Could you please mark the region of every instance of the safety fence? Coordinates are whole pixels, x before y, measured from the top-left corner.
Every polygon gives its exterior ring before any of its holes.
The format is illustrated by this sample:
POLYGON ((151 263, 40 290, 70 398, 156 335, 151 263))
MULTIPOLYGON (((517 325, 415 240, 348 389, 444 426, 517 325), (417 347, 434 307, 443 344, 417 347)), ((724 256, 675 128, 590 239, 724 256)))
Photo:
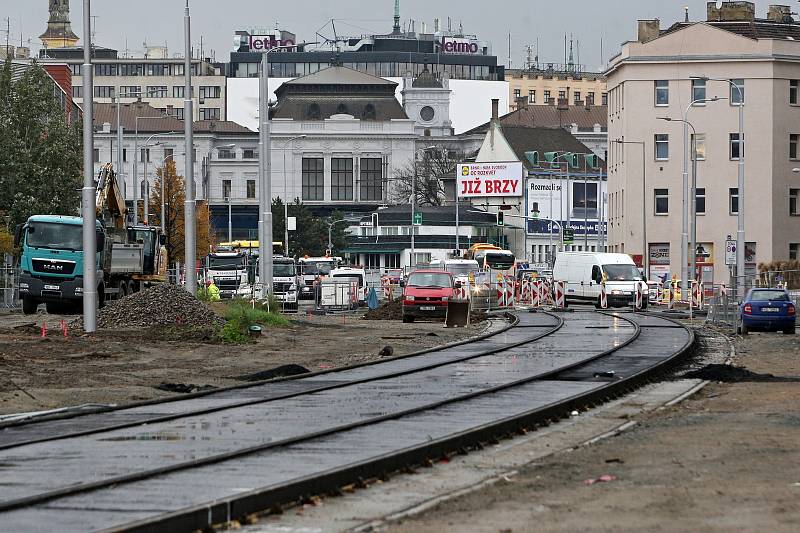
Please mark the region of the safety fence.
POLYGON ((15 310, 20 308, 21 304, 19 292, 19 277, 20 273, 19 268, 9 264, 5 264, 0 267, 0 290, 2 290, 2 299, 0 302, 0 308, 8 310, 15 310))

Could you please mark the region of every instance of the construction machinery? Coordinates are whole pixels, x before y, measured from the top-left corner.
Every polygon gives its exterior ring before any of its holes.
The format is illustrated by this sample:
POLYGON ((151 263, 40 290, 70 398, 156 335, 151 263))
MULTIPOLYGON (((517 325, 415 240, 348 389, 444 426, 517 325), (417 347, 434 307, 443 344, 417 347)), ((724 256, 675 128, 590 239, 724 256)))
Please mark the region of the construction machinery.
MULTIPOLYGON (((98 279, 97 298, 100 308, 108 300, 120 298, 137 291, 148 284, 166 281, 167 259, 164 236, 161 228, 144 225, 128 226, 127 210, 122 189, 111 164, 101 167, 96 186, 96 224, 97 256, 94 261, 98 279)), ((84 257, 82 247, 83 218, 74 216, 48 215, 34 215, 15 229, 15 244, 22 247, 20 289, 24 314, 35 313, 40 303, 44 303, 49 313, 64 313, 77 312, 82 306, 84 257)))

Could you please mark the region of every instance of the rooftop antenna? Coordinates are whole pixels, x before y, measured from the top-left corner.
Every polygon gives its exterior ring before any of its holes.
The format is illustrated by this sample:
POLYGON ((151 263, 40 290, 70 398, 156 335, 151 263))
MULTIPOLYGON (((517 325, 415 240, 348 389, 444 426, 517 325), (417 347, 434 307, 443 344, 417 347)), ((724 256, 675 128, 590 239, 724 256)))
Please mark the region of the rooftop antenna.
POLYGON ((684 6, 685 16, 685 21, 686 23, 690 22, 689 15, 689 6, 684 6))
POLYGON ((512 67, 511 50, 511 32, 509 32, 508 37, 508 65, 509 71, 512 67))
POLYGON ((91 36, 92 43, 96 43, 96 26, 97 18, 99 18, 95 15, 92 15, 91 18, 92 19, 91 36))
POLYGON ((400 34, 400 0, 395 0, 394 17, 393 34, 400 34))
POLYGON ((10 19, 11 18, 7 17, 6 42, 6 54, 9 54, 9 48, 10 28, 10 19))

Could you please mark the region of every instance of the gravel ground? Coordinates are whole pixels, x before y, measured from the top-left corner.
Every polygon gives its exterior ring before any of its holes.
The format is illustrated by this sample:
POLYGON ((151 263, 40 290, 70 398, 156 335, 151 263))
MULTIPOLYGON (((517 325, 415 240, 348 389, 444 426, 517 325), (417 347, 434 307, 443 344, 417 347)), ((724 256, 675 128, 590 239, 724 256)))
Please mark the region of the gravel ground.
POLYGON ((218 387, 242 383, 238 378, 284 365, 299 365, 313 371, 379 359, 381 351, 400 355, 460 340, 500 326, 495 320, 458 329, 445 329, 440 321, 403 324, 399 321, 365 321, 353 316, 296 316, 289 328, 269 329, 257 342, 240 346, 212 343, 198 335, 198 331, 174 326, 166 328, 101 330, 97 335, 63 337, 58 327, 62 318, 69 322, 77 317, 56 317, 41 314, 34 317, 15 315, 0 315, 0 415, 88 403, 125 403, 169 396, 176 391, 194 390, 208 386, 218 387), (43 321, 47 322, 49 336, 40 339, 39 332, 43 321))
POLYGON ((716 379, 693 397, 673 407, 645 416, 635 428, 593 445, 554 455, 520 469, 520 474, 510 480, 445 503, 421 515, 387 528, 391 532, 416 533, 446 531, 507 532, 526 531, 751 531, 792 532, 800 530, 800 340, 800 336, 760 333, 733 339, 737 353, 728 366, 724 364, 729 355, 729 343, 719 330, 706 329, 699 331, 705 352, 677 373, 704 376, 716 379))

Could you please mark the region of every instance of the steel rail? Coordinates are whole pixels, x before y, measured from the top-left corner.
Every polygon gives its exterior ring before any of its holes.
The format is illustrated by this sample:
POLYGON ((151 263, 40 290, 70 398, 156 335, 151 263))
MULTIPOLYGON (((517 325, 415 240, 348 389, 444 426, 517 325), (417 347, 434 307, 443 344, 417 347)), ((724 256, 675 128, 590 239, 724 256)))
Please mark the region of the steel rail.
MULTIPOLYGON (((337 389, 368 382, 398 377, 467 361, 473 359, 495 354, 502 351, 519 347, 539 340, 559 330, 563 325, 563 318, 549 313, 542 313, 557 319, 556 325, 528 326, 524 327, 549 328, 549 330, 524 340, 469 355, 398 371, 311 388, 299 391, 270 396, 166 415, 156 416, 79 431, 59 434, 0 445, 0 451, 39 443, 78 437, 164 422, 244 407, 288 399, 304 395, 337 389)), ((285 381, 295 380, 332 373, 340 373, 350 370, 419 356, 466 344, 472 344, 497 335, 508 330, 504 329, 483 338, 477 338, 415 353, 316 372, 263 381, 250 385, 223 388, 212 391, 218 393, 285 381)), ((147 405, 176 402, 176 398, 169 398, 162 402, 156 401, 147 405)), ((102 413, 77 414, 69 417, 88 416, 102 413)), ((128 406, 118 410, 133 409, 128 406)))
MULTIPOLYGON (((634 333, 617 346, 576 362, 558 367, 513 381, 485 389, 422 405, 412 408, 333 427, 284 439, 184 462, 80 484, 0 503, 0 513, 82 493, 133 482, 180 471, 218 463, 241 457, 303 442, 390 420, 394 420, 414 414, 520 386, 535 381, 540 381, 552 376, 581 366, 609 355, 629 345, 637 339, 640 331, 635 322, 627 320, 634 327, 634 333)), ((564 320, 560 317, 554 317, 559 319, 558 326, 552 330, 525 341, 490 350, 490 354, 533 343, 551 334, 561 328, 564 320)), ((428 365, 433 368, 450 365, 460 361, 451 360, 441 364, 428 365)), ((420 372, 423 368, 417 368, 397 374, 406 375, 420 372)), ((473 359, 481 355, 458 358, 462 360, 473 359)), ((350 381, 342 386, 349 386, 356 383, 350 381)))
MULTIPOLYGON (((470 449, 482 449, 484 443, 497 441, 498 436, 506 436, 549 424, 553 421, 567 416, 571 411, 603 403, 637 388, 676 365, 695 345, 695 336, 692 330, 667 317, 657 317, 687 331, 688 335, 686 343, 660 362, 625 379, 608 383, 590 391, 521 414, 492 422, 464 432, 433 440, 421 445, 387 453, 380 456, 273 487, 255 490, 154 517, 131 522, 123 526, 107 528, 103 532, 152 532, 205 529, 214 524, 220 524, 256 513, 271 510, 280 510, 285 504, 302 500, 315 494, 340 493, 339 488, 360 480, 388 477, 389 473, 405 471, 411 466, 423 464, 433 458, 444 457, 470 449)), ((620 316, 615 313, 602 313, 611 316, 620 316)))
POLYGON ((183 394, 178 396, 133 402, 116 406, 105 406, 72 412, 58 413, 45 416, 0 423, 0 432, 6 429, 28 425, 40 424, 52 421, 91 416, 93 415, 177 402, 239 390, 257 387, 270 383, 277 383, 342 372, 389 362, 411 358, 454 347, 470 344, 497 336, 516 326, 519 318, 509 312, 501 315, 510 322, 501 329, 462 340, 397 356, 382 358, 378 360, 360 362, 335 368, 319 370, 301 374, 256 381, 212 389, 183 394))

